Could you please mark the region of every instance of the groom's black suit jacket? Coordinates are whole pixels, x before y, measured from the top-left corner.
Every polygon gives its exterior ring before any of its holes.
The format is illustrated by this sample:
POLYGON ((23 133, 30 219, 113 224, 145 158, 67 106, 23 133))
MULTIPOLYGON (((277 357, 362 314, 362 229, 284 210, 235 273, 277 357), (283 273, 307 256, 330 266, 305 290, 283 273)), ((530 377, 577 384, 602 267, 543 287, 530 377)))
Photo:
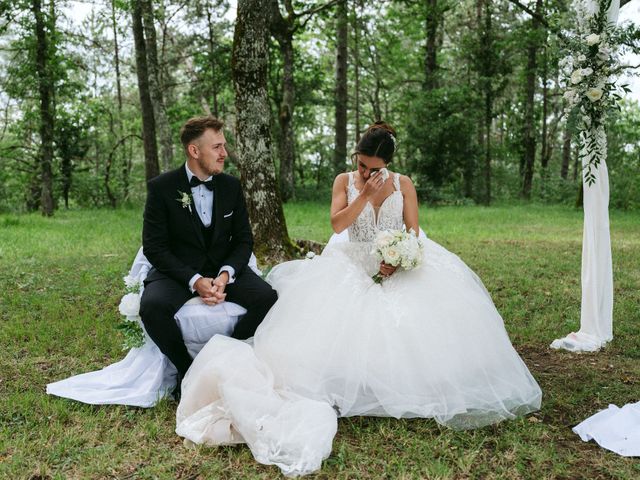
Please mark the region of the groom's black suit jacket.
POLYGON ((193 201, 186 171, 184 165, 179 168, 165 173, 149 181, 147 185, 148 190, 143 223, 143 250, 146 257, 155 268, 149 274, 146 281, 151 282, 162 277, 169 277, 188 287, 189 280, 197 273, 204 275, 216 276, 220 268, 225 265, 233 267, 236 275, 240 274, 248 263, 253 247, 253 239, 245 203, 239 180, 229 175, 222 173, 214 176, 214 212, 210 242, 206 238, 193 201), (182 193, 187 193, 191 199, 191 211, 183 206, 181 201, 182 193))

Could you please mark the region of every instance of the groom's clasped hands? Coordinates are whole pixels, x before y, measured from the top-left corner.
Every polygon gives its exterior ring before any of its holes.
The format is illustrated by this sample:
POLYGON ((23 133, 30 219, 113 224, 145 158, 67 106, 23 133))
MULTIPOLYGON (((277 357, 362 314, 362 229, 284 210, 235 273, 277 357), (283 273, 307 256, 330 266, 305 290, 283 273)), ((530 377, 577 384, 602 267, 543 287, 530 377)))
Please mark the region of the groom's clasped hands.
POLYGON ((229 276, 228 272, 224 271, 216 278, 202 277, 197 280, 194 285, 194 289, 198 294, 204 303, 208 305, 215 305, 224 302, 226 297, 225 289, 229 280, 229 276))

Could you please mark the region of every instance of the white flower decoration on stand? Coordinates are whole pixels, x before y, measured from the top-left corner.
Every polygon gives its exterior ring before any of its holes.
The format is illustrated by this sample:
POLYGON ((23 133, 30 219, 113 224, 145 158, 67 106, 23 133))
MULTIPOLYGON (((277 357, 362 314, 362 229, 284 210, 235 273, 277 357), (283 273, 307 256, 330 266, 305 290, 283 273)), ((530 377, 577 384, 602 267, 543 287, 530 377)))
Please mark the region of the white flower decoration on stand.
POLYGON ((593 33, 585 37, 585 40, 587 44, 587 45, 592 46, 598 44, 600 41, 600 35, 593 33))
POLYGON ((626 85, 618 86, 611 75, 619 66, 617 52, 619 45, 620 30, 606 17, 612 0, 576 0, 574 4, 579 22, 577 35, 568 38, 568 55, 558 63, 564 73, 567 89, 563 96, 566 102, 566 112, 579 121, 575 122, 577 130, 580 156, 584 161, 584 180, 589 186, 595 182, 595 172, 600 162, 606 159, 607 152, 606 133, 604 127, 609 112, 618 107, 617 103, 621 98, 621 93, 630 91, 626 85))
POLYGON ((586 92, 586 96, 588 97, 590 101, 594 102, 598 101, 602 98, 604 91, 600 88, 591 88, 586 92))

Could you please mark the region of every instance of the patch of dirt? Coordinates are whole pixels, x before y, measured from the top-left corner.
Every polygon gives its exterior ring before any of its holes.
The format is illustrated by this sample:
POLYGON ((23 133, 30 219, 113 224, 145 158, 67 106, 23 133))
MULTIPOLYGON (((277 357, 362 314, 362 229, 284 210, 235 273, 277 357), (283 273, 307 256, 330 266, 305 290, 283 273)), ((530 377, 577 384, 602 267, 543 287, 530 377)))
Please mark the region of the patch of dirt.
POLYGON ((591 415, 613 403, 619 406, 640 400, 640 369, 636 362, 605 350, 594 353, 577 353, 555 350, 545 346, 520 346, 516 349, 543 390, 543 402, 541 410, 534 415, 545 423, 558 426, 573 426, 591 415))

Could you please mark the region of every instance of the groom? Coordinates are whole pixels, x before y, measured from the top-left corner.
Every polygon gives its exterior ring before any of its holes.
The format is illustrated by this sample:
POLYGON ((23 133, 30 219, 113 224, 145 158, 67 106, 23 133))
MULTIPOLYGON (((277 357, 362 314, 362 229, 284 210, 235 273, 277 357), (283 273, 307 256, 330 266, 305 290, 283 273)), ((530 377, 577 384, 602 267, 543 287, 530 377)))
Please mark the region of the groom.
POLYGON ((143 252, 154 267, 147 276, 141 301, 140 314, 147 333, 178 370, 180 379, 184 376, 192 362, 174 316, 184 303, 198 294, 205 304, 214 305, 228 300, 247 308, 247 313, 238 322, 232 335, 236 339, 245 339, 251 336, 277 298, 276 292, 247 266, 253 247, 253 238, 239 180, 222 172, 227 155, 222 121, 208 116, 189 119, 181 129, 180 137, 187 159, 185 164, 175 170, 167 172, 149 181, 143 224, 143 252))

